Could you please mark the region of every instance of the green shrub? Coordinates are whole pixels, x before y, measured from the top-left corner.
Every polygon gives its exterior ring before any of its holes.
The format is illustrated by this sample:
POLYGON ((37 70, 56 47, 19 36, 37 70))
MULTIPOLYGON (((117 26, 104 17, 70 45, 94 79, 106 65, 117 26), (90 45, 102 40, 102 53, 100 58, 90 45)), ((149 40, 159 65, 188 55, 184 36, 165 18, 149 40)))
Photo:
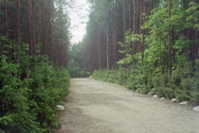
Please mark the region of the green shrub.
POLYGON ((138 92, 142 93, 143 94, 148 94, 150 90, 147 85, 143 85, 145 84, 137 86, 138 90, 138 92))
POLYGON ((197 92, 192 92, 191 95, 192 96, 190 101, 191 101, 192 104, 198 106, 199 104, 199 91, 197 92))
MULTIPOLYGON (((20 60, 14 59, 16 53, 10 56, 6 56, 9 51, 14 51, 15 46, 13 41, 7 40, 4 38, 7 41, 3 48, 7 48, 0 57, 0 104, 0 132, 3 133, 51 133, 57 127, 58 123, 57 117, 59 113, 56 106, 57 105, 62 103, 65 95, 68 93, 69 81, 69 76, 68 72, 65 68, 55 67, 51 66, 46 56, 30 56, 26 54, 26 44, 21 45, 20 52, 20 60), (10 42, 13 45, 9 45, 10 42)), ((0 40, 1 44, 4 41, 0 40)))
POLYGON ((175 92, 176 97, 179 102, 184 101, 189 101, 191 99, 191 95, 189 91, 184 90, 180 89, 177 89, 175 92))
POLYGON ((175 98, 179 101, 189 101, 194 105, 198 105, 199 103, 199 81, 198 83, 199 77, 199 60, 196 60, 196 65, 194 73, 193 74, 189 62, 185 63, 176 64, 176 65, 177 66, 173 67, 171 78, 168 77, 168 72, 163 72, 161 68, 162 67, 153 68, 155 69, 150 69, 145 66, 138 65, 137 67, 121 68, 110 70, 106 70, 106 69, 93 72, 92 77, 96 79, 118 84, 122 85, 130 89, 132 89, 136 90, 141 93, 145 94, 149 93, 158 95, 160 97, 165 97, 169 99, 175 98))
POLYGON ((28 97, 29 93, 27 92, 31 91, 26 87, 22 86, 22 82, 18 77, 17 79, 17 74, 19 66, 13 63, 7 63, 5 59, 8 58, 4 55, 2 55, 1 59, 2 59, 0 71, 0 86, 1 84, 0 92, 0 105, 1 103, 0 110, 1 110, 0 115, 0 129, 5 132, 9 132, 13 133, 18 132, 22 133, 28 132, 26 133, 37 132, 44 132, 42 131, 44 130, 39 128, 39 122, 36 121, 36 117, 29 112, 30 109, 28 97))
POLYGON ((107 69, 102 70, 94 71, 91 77, 95 78, 96 79, 112 83, 114 83, 122 85, 126 85, 126 80, 127 78, 126 73, 126 69, 120 68, 121 69, 109 70, 105 70, 107 69))

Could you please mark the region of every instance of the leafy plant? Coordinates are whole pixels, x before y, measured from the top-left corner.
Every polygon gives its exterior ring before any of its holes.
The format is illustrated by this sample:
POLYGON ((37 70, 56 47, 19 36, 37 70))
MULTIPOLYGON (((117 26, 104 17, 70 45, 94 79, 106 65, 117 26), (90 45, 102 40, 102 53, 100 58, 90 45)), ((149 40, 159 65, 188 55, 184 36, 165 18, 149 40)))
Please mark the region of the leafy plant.
POLYGON ((68 71, 64 68, 56 67, 49 65, 51 64, 46 56, 30 56, 26 54, 27 45, 22 43, 20 52, 12 55, 14 56, 7 56, 7 53, 14 50, 16 46, 15 45, 13 40, 10 40, 4 37, 0 37, 0 42, 5 44, 3 45, 4 51, 0 58, 0 108, 0 132, 11 133, 41 133, 46 132, 50 133, 57 127, 58 123, 57 117, 59 114, 56 105, 62 103, 64 96, 68 93, 69 81, 69 76, 68 71), (20 53, 21 55, 20 61, 16 58, 15 60, 11 59, 16 56, 15 55, 20 53), (12 45, 8 44, 12 43, 12 45))

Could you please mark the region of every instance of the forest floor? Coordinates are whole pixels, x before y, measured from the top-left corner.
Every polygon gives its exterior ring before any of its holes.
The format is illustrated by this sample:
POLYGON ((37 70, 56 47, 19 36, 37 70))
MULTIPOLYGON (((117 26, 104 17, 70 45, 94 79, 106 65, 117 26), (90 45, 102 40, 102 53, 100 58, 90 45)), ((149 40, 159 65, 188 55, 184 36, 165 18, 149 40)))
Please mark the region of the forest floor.
POLYGON ((199 113, 192 111, 191 107, 179 105, 178 103, 172 103, 168 100, 161 100, 158 98, 154 98, 148 95, 143 95, 132 91, 120 86, 107 83, 87 78, 79 78, 71 80, 70 94, 66 97, 65 108, 60 117, 61 127, 56 133, 199 133, 199 113))

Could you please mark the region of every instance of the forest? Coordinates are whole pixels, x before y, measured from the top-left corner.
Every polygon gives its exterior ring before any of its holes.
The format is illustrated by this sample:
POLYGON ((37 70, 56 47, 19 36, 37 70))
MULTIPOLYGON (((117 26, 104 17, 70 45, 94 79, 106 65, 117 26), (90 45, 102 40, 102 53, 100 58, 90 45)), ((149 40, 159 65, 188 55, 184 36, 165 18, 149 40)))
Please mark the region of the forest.
POLYGON ((164 97, 169 99, 176 98, 178 102, 187 101, 192 105, 199 105, 199 51, 198 47, 199 39, 199 0, 115 0, 89 0, 91 4, 91 11, 89 17, 89 21, 87 25, 87 33, 84 38, 83 41, 73 46, 73 51, 77 53, 75 57, 71 58, 73 61, 73 68, 77 68, 83 71, 92 73, 93 78, 119 84, 144 94, 149 94, 158 95, 158 97, 164 97))
POLYGON ((57 105, 61 105, 65 96, 68 92, 69 82, 69 75, 67 69, 67 49, 70 43, 69 40, 69 33, 68 29, 69 25, 69 21, 68 14, 64 11, 63 7, 67 5, 68 3, 61 0, 0 0, 0 133, 48 133, 52 132, 57 128, 59 123, 57 119, 60 113, 57 109, 57 105))
POLYGON ((187 101, 192 105, 199 105, 199 17, 199 0, 87 0, 90 4, 90 14, 86 29, 87 33, 81 42, 71 45, 70 39, 71 35, 69 29, 70 23, 70 19, 65 8, 71 7, 73 0, 68 1, 62 0, 0 0, 0 133, 50 133, 55 131, 59 126, 59 122, 58 118, 60 114, 56 106, 63 104, 64 98, 68 93, 68 89, 70 84, 70 77, 79 77, 90 76, 96 79, 122 85, 132 90, 145 94, 152 94, 169 99, 176 98, 178 102, 187 101))

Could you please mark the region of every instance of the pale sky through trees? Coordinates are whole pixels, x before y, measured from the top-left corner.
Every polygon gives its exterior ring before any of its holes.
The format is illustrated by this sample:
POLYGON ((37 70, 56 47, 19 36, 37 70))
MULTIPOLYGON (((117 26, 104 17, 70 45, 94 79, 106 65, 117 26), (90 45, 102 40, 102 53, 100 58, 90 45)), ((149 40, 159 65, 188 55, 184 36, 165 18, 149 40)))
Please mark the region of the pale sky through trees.
POLYGON ((69 16, 71 20, 70 31, 70 32, 72 35, 71 42, 72 44, 77 43, 82 40, 86 32, 86 24, 88 20, 89 10, 89 2, 88 4, 87 0, 75 0, 74 4, 70 6, 74 7, 70 9, 69 12, 69 16))

